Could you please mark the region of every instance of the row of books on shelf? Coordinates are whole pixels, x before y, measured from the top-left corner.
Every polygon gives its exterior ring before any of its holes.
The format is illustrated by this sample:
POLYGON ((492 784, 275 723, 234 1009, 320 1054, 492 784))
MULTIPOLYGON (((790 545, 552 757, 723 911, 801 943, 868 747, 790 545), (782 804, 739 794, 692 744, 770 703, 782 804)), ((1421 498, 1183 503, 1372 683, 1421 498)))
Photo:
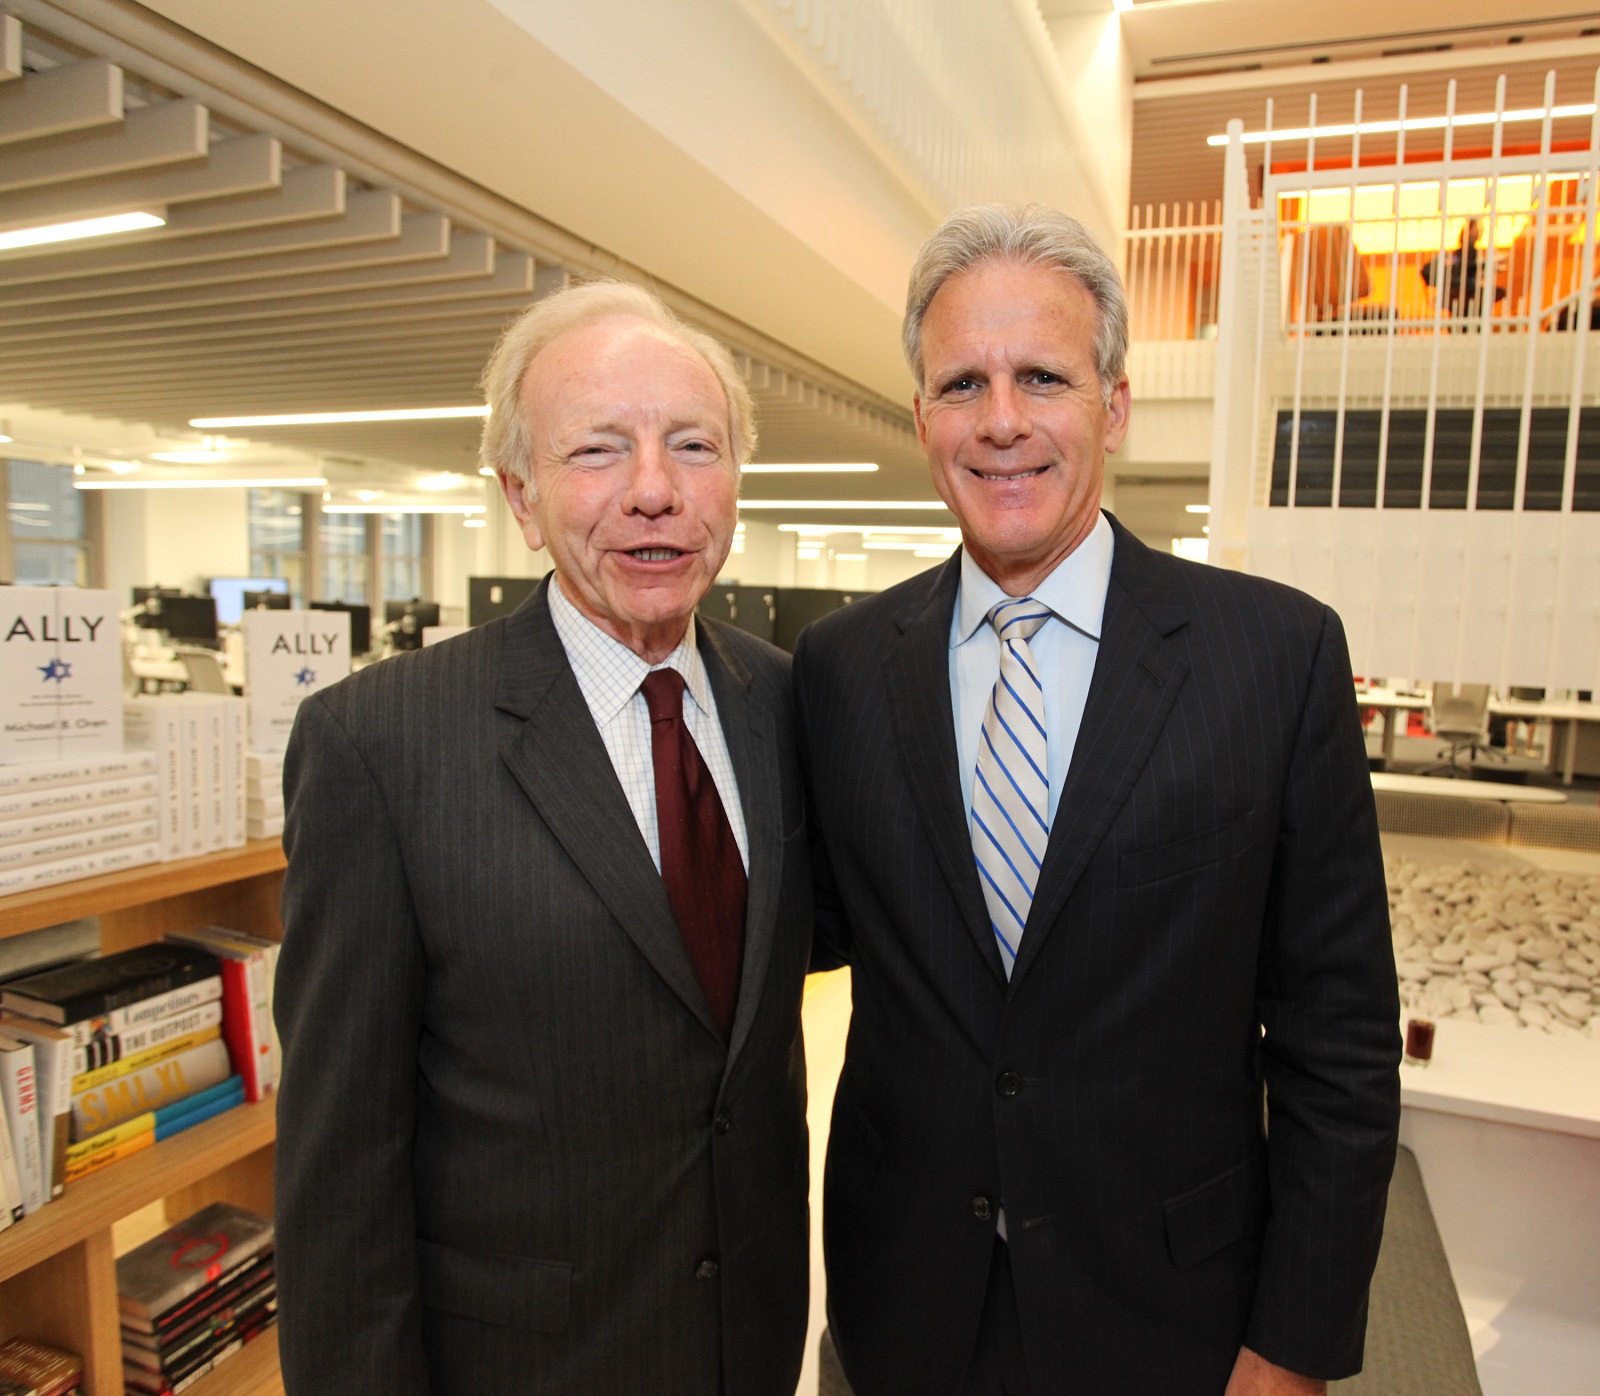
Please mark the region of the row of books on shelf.
POLYGON ((248 839, 278 836, 283 825, 282 753, 247 753, 245 700, 233 696, 185 694, 130 698, 124 708, 125 750, 121 753, 0 766, 0 895, 243 845, 248 839))
POLYGON ((80 1357, 23 1337, 13 1337, 0 1344, 0 1396, 69 1396, 82 1390, 83 1363, 80 1357))
POLYGON ((77 959, 0 983, 0 1231, 63 1194, 68 1184, 246 1101, 258 1101, 277 1086, 280 1052, 271 1014, 278 943, 232 930, 209 927, 106 956, 77 959))

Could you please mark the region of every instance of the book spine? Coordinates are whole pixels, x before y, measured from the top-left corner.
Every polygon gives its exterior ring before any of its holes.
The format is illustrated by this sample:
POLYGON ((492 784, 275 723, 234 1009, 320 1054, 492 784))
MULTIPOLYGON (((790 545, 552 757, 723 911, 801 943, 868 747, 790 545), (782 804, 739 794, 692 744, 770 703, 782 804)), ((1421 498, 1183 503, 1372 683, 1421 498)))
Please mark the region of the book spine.
POLYGON ((222 963, 224 1019, 223 1029, 234 1071, 243 1077, 246 1098, 253 1102, 262 1099, 254 1033, 248 962, 234 958, 225 958, 222 963))
POLYGON ((25 1214, 35 1212, 46 1200, 45 1181, 41 1163, 41 1146, 37 1086, 32 1045, 11 1039, 0 1040, 0 1091, 10 1132, 25 1214))
POLYGON ((154 773, 154 765, 148 753, 135 751, 95 758, 82 758, 63 761, 31 762, 0 766, 0 797, 15 791, 100 782, 148 775, 154 773))
POLYGON ((52 885, 159 861, 159 845, 152 843, 122 847, 40 864, 32 864, 0 873, 0 895, 8 895, 14 892, 52 885))
POLYGON ((45 1001, 14 990, 0 991, 0 1000, 8 1010, 49 1021, 75 1023, 126 1008, 139 1010, 124 1021, 148 1021, 157 1014, 143 1011, 148 1001, 208 978, 216 977, 215 958, 208 955, 192 955, 163 970, 134 979, 104 982, 99 987, 85 987, 83 991, 45 1001))
POLYGON ((233 697, 226 700, 224 706, 226 738, 226 791, 228 822, 227 841, 229 847, 241 846, 247 841, 246 818, 247 779, 245 770, 246 706, 244 698, 233 697))
POLYGON ((71 1086, 71 1095, 78 1095, 95 1088, 119 1076, 142 1070, 158 1062, 183 1053, 222 1036, 221 1026, 211 1026, 162 1043, 126 1057, 118 1061, 74 1077, 71 1086))
POLYGON ((8 1228, 13 1222, 21 1220, 23 1215, 23 1193, 11 1131, 5 1110, 0 1109, 0 1212, 4 1212, 0 1224, 0 1231, 8 1228))
POLYGON ((219 1000, 118 1033, 95 1038, 83 1047, 72 1046, 72 1076, 77 1076, 132 1057, 159 1045, 220 1024, 222 1020, 222 1007, 219 1000))
POLYGON ((207 800, 206 845, 211 852, 226 847, 226 822, 225 721, 222 698, 213 696, 195 700, 202 709, 201 719, 205 753, 203 776, 207 800))
POLYGON ((74 1047, 83 1047, 100 1037, 116 1035, 170 1018, 205 1004, 220 1002, 222 995, 220 975, 211 975, 191 983, 147 995, 107 1013, 88 1016, 73 1023, 65 1029, 72 1035, 74 1047))
POLYGON ((155 775, 147 774, 122 780, 100 782, 78 786, 45 788, 41 790, 14 792, 0 797, 0 820, 18 820, 38 817, 53 813, 156 797, 160 785, 155 775))
POLYGON ((224 1094, 198 1107, 175 1115, 166 1121, 158 1120, 155 1126, 155 1138, 158 1142, 188 1129, 245 1102, 245 1093, 241 1083, 224 1094))
POLYGON ((157 1141, 154 1126, 110 1147, 101 1149, 76 1161, 69 1160, 65 1179, 69 1184, 112 1164, 152 1146, 157 1141))
POLYGON ((157 766, 162 814, 162 861, 170 861, 184 856, 185 808, 183 782, 182 728, 177 706, 172 700, 148 697, 129 700, 124 707, 124 738, 132 745, 148 749, 157 766))
POLYGON ((37 1026, 13 1014, 0 1014, 0 1032, 29 1043, 33 1047, 40 1115, 41 1171, 46 1183, 47 1201, 59 1197, 64 1189, 67 1145, 70 1128, 72 1042, 65 1032, 37 1026))
POLYGON ((185 807, 185 827, 183 843, 185 856, 197 856, 207 851, 206 829, 208 808, 205 771, 207 747, 203 722, 198 703, 174 703, 178 710, 182 733, 183 782, 185 807))
POLYGON ((170 1104, 226 1079, 231 1070, 226 1046, 219 1038, 139 1071, 125 1074, 91 1090, 72 1097, 73 1138, 83 1140, 136 1115, 170 1104))
POLYGON ((146 1133, 153 1136, 157 1123, 157 1111, 143 1113, 68 1147, 67 1158, 69 1168, 79 1168, 88 1161, 146 1133))
POLYGON ((152 798, 13 820, 0 821, 0 849, 16 844, 159 819, 160 805, 152 798))
POLYGON ((18 843, 0 846, 0 870, 7 870, 95 853, 107 849, 154 842, 158 838, 159 827, 153 819, 143 823, 117 825, 25 843, 18 843))

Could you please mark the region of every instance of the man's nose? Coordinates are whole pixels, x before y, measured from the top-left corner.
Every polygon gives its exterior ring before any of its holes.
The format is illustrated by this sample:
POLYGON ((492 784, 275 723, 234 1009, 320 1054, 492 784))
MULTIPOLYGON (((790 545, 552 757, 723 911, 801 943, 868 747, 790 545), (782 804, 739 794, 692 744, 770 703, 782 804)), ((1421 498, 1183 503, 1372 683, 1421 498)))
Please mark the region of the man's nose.
POLYGON ((681 505, 677 464, 665 443, 659 440, 647 438, 638 443, 623 503, 624 511, 652 516, 676 513, 681 505))
POLYGON ((1030 424, 1027 400, 1010 377, 997 376, 991 380, 983 401, 984 410, 979 426, 979 434, 986 443, 1001 449, 1009 447, 1029 434, 1030 424))

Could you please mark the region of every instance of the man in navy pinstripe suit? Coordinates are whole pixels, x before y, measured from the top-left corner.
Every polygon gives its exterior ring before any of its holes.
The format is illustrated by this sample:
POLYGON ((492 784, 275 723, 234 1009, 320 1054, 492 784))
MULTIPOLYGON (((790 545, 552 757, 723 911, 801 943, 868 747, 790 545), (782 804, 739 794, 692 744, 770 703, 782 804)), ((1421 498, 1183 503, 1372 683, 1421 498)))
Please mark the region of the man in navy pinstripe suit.
POLYGON ((912 274, 904 333, 920 434, 936 488, 961 523, 964 548, 946 564, 816 623, 800 639, 794 674, 820 857, 816 967, 851 965, 854 1015, 833 1117, 826 1178, 825 1231, 831 1330, 856 1396, 1248 1396, 1314 1392, 1361 1367, 1368 1286, 1378 1247, 1398 1124, 1398 1005, 1376 821, 1342 627, 1329 608, 1281 586, 1149 551, 1099 509, 1105 457, 1127 432, 1126 311, 1116 270, 1077 223, 1049 210, 984 208, 954 214, 925 247, 912 274))

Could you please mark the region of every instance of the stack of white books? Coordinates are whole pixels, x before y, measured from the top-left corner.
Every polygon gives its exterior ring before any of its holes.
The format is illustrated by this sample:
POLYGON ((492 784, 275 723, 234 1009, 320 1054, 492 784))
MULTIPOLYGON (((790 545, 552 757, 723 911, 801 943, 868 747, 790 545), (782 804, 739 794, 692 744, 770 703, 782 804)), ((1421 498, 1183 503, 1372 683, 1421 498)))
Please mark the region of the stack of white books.
POLYGON ((247 820, 248 834, 251 839, 275 838, 282 835, 284 823, 284 804, 282 782, 284 756, 282 752, 252 752, 247 755, 246 766, 248 777, 247 820))
POLYGON ((152 755, 159 787, 161 860, 167 861, 243 845, 247 839, 245 747, 246 707, 244 700, 233 696, 187 693, 131 698, 124 704, 124 734, 127 748, 152 755))
POLYGON ((116 754, 86 755, 65 760, 29 762, 0 766, 0 896, 161 860, 160 785, 156 756, 144 750, 116 754))

